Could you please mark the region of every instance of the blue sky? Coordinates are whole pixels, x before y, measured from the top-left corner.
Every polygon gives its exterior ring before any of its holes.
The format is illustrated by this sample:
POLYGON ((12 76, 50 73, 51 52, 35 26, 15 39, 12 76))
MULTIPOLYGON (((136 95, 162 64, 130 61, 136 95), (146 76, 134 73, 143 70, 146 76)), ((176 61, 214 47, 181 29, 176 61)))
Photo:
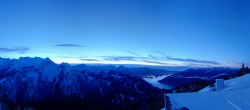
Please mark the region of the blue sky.
POLYGON ((85 63, 134 64, 181 66, 240 66, 243 62, 250 65, 250 53, 249 49, 250 33, 250 2, 246 0, 22 0, 0 0, 0 57, 9 58, 16 58, 28 56, 33 57, 50 57, 54 62, 85 63))

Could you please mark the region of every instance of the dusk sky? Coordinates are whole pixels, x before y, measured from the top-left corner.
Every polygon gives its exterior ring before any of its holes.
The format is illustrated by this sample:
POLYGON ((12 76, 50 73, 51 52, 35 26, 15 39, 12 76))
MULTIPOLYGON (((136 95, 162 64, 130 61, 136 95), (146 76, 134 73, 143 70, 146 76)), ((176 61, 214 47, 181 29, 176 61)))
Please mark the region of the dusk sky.
POLYGON ((73 63, 94 63, 117 64, 139 64, 152 65, 175 66, 218 66, 239 67, 243 63, 250 65, 250 0, 15 0, 0 0, 0 57, 6 58, 33 57, 48 57, 58 63, 64 62, 73 63))

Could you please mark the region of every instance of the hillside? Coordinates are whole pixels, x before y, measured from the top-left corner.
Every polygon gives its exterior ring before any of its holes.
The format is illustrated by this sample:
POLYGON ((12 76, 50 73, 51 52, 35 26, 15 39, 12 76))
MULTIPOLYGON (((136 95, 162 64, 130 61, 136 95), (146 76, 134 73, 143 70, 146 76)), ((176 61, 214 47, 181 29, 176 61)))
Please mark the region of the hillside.
POLYGON ((188 92, 196 92, 204 88, 209 85, 213 84, 216 81, 214 80, 219 78, 228 79, 233 77, 237 74, 239 70, 238 69, 226 68, 199 68, 197 69, 189 69, 184 71, 178 72, 167 77, 161 80, 159 80, 159 82, 170 86, 174 88, 177 93, 188 92))

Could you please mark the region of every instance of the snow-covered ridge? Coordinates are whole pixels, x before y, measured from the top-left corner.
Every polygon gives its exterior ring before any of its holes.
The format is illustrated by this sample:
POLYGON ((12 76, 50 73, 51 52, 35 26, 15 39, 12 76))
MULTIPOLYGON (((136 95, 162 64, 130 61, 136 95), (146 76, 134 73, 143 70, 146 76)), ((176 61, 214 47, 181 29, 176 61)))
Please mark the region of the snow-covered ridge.
MULTIPOLYGON (((233 79, 227 80, 224 82, 224 88, 221 90, 234 90, 245 89, 250 88, 250 81, 249 83, 250 79, 250 75, 248 74, 245 75, 241 77, 238 77, 233 79)), ((200 92, 207 92, 211 91, 212 87, 209 87, 209 86, 199 91, 200 92)))
POLYGON ((175 108, 186 107, 190 109, 191 110, 249 110, 250 108, 250 94, 249 96, 250 90, 250 74, 246 74, 246 75, 232 79, 225 81, 224 84, 225 84, 224 89, 217 91, 211 91, 210 87, 208 87, 204 89, 199 92, 191 93, 167 94, 169 95, 166 96, 169 96, 174 109, 175 108))
POLYGON ((58 72, 57 71, 57 64, 56 64, 48 58, 43 59, 45 58, 36 57, 32 58, 28 57, 21 57, 18 59, 10 59, 0 58, 0 75, 3 77, 9 73, 10 72, 14 71, 25 72, 28 77, 35 77, 39 76, 35 73, 42 73, 47 78, 51 81, 52 81, 52 78, 56 76, 58 72), (38 71, 39 72, 34 72, 34 71, 38 71))
POLYGON ((33 68, 38 67, 43 65, 52 64, 56 64, 48 58, 42 59, 44 58, 36 57, 32 58, 28 57, 21 57, 18 59, 12 59, 0 58, 0 66, 1 68, 5 68, 9 67, 11 70, 16 69, 14 70, 19 70, 25 67, 35 67, 33 68))

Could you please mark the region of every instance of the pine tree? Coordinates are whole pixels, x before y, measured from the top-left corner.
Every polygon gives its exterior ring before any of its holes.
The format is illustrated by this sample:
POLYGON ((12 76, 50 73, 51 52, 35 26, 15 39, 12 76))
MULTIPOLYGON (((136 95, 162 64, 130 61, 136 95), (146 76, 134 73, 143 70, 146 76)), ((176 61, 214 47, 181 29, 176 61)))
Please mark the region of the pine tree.
POLYGON ((238 76, 243 76, 245 73, 245 68, 244 63, 243 63, 241 68, 238 74, 238 76))
POLYGON ((242 69, 243 73, 241 74, 245 75, 246 73, 246 69, 244 64, 243 62, 242 69))
POLYGON ((242 67, 242 69, 245 70, 245 67, 243 62, 242 67))
POLYGON ((250 72, 248 67, 247 65, 245 70, 246 74, 248 74, 250 72))

